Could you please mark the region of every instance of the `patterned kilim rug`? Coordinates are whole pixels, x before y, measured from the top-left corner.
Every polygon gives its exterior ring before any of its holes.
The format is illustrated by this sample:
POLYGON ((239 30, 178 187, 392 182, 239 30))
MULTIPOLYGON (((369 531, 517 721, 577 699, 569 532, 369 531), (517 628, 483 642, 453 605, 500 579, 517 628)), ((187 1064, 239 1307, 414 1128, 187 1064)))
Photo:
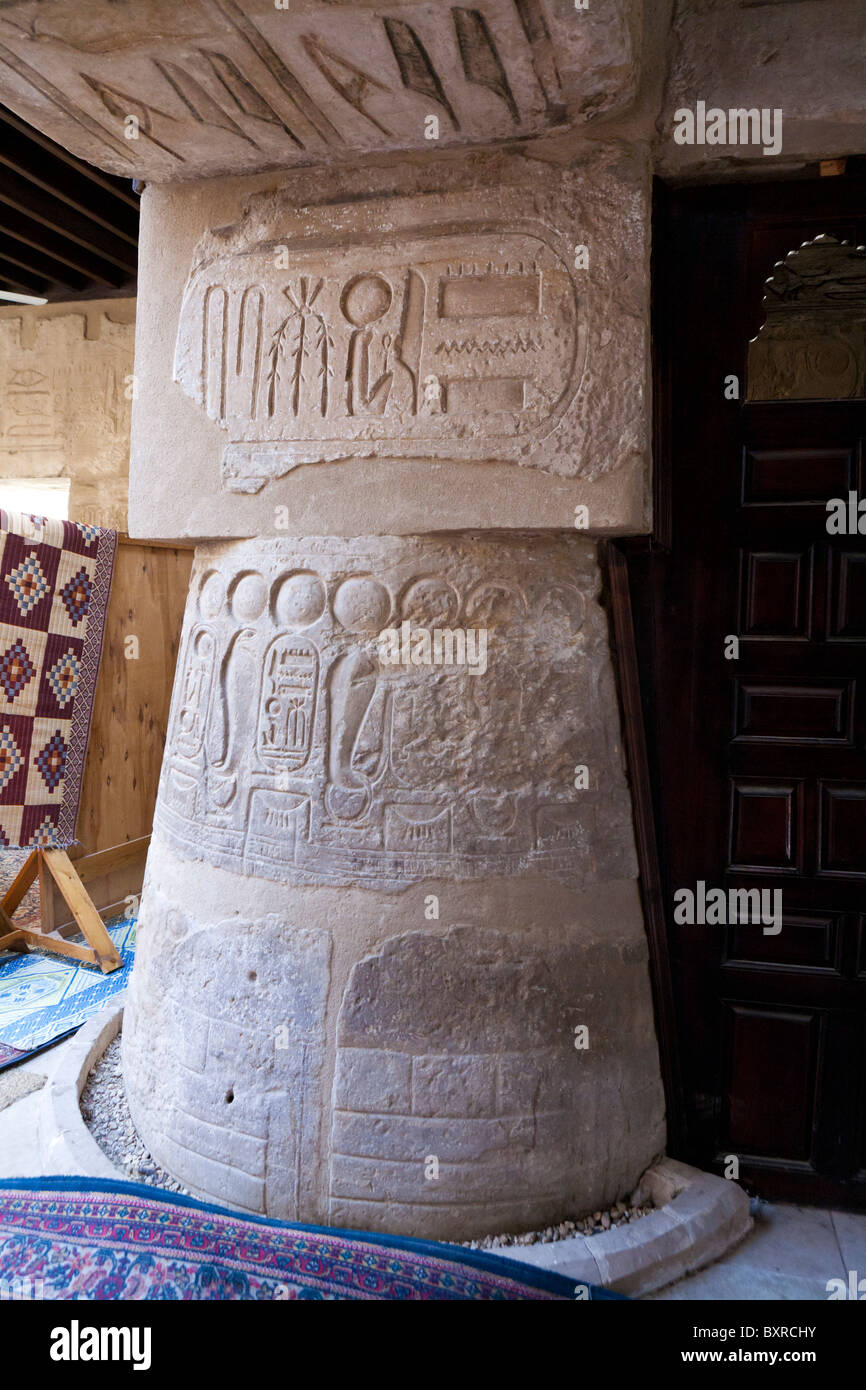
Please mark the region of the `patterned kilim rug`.
POLYGON ((58 1041, 106 1006, 110 1000, 127 986, 134 958, 137 924, 133 917, 107 922, 107 929, 123 961, 122 968, 105 975, 96 967, 42 953, 0 953, 0 1071, 58 1041))
POLYGON ((89 732, 117 542, 116 533, 84 524, 0 512, 0 847, 66 847, 74 842, 89 732))
POLYGON ((283 1223, 235 1213, 142 1185, 75 1178, 0 1180, 0 1286, 28 1279, 45 1299, 133 1300, 534 1300, 617 1299, 618 1295, 516 1262, 450 1245, 358 1232, 283 1223))

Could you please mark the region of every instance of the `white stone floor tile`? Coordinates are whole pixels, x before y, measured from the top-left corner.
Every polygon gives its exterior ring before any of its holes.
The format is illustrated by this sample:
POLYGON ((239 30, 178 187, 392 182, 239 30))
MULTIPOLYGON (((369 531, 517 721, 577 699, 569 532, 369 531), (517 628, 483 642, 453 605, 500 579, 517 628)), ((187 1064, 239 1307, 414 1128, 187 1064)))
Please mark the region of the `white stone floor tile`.
POLYGON ((846 1271, 858 1271, 858 1278, 866 1278, 866 1215, 835 1211, 831 1214, 846 1271))
POLYGON ((706 1269, 649 1297, 655 1300, 827 1300, 827 1281, 841 1277, 847 1281, 849 1269, 861 1270, 866 1277, 866 1214, 840 1213, 822 1209, 764 1202, 757 1204, 754 1232, 725 1258, 706 1269))

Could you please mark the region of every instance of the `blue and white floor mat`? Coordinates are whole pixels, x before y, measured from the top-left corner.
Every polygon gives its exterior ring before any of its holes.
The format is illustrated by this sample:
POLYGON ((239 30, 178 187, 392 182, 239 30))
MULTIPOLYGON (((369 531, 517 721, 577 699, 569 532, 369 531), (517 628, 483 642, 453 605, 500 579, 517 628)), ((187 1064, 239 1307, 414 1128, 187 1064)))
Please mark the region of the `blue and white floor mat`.
POLYGON ((123 961, 122 968, 104 976, 99 968, 40 953, 0 953, 0 1070, 47 1046, 73 1031, 102 1009, 128 985, 134 957, 136 933, 136 919, 123 917, 105 925, 123 961))

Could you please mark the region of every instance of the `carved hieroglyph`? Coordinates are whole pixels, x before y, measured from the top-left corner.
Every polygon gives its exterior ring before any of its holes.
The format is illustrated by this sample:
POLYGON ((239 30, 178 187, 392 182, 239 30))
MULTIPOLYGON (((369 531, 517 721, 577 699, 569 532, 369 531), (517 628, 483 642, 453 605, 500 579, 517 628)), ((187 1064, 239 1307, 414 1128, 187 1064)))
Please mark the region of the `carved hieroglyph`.
POLYGON ((595 545, 574 534, 467 532, 416 537, 308 538, 211 544, 198 548, 183 632, 123 1040, 125 1082, 136 1127, 156 1160, 195 1194, 277 1217, 447 1239, 529 1228, 609 1203, 628 1193, 664 1144, 664 1115, 631 823, 595 545))
POLYGON ((664 1143, 664 1116, 638 901, 621 895, 592 919, 577 895, 547 896, 540 881, 515 909, 515 888, 487 903, 493 924, 428 922, 425 930, 405 930, 406 906, 360 890, 320 904, 309 891, 274 887, 274 909, 262 918, 245 911, 252 885, 225 873, 210 895, 190 867, 178 864, 157 837, 145 886, 137 956, 123 1028, 124 1079, 135 1124, 155 1159, 197 1195, 276 1217, 458 1240, 506 1229, 521 1230, 606 1204, 627 1193, 664 1143), (578 1027, 586 1028, 587 1048, 574 1046, 578 1027))
POLYGON ((866 397, 866 247, 857 247, 829 236, 822 236, 789 253, 767 281, 764 302, 767 318, 749 347, 747 383, 749 400, 816 399, 853 399, 866 397))
POLYGON ((396 1221, 402 1229, 457 1238, 477 1229, 545 1219, 542 1213, 585 1210, 589 1193, 623 1192, 641 1147, 645 1155, 664 1144, 662 1095, 654 1073, 647 996, 636 985, 640 966, 610 951, 588 952, 563 936, 543 950, 527 936, 460 925, 437 937, 420 931, 395 937, 353 966, 339 1016, 330 1150, 328 1219, 332 1223, 386 1230, 396 1221), (585 1025, 591 1045, 582 1052, 575 1048, 575 1028, 585 1025), (436 1155, 435 1181, 418 1159, 436 1155), (596 1030, 603 1014, 591 996, 602 990, 604 1027, 596 1030))
POLYGON ((643 444, 644 301, 645 248, 633 214, 642 207, 641 192, 602 159, 576 171, 552 172, 538 165, 500 186, 471 187, 409 197, 385 196, 388 176, 376 175, 384 196, 351 202, 297 207, 304 190, 290 183, 280 194, 255 196, 240 223, 205 236, 198 248, 179 314, 174 379, 228 435, 221 466, 224 488, 253 494, 303 464, 356 457, 514 461, 568 476, 591 478, 614 468, 643 444), (615 380, 623 384, 613 400, 608 387, 615 380))
POLYGON ((399 0, 384 8, 364 0, 184 0, 5 0, 0 10, 0 94, 7 105, 82 157, 117 174, 169 180, 351 158, 357 150, 399 150, 530 136, 629 109, 638 83, 639 0, 613 0, 578 11, 572 0, 478 0, 468 5, 399 0))
POLYGON ((576 537, 477 537, 254 542, 198 550, 184 630, 156 819, 158 830, 177 852, 243 873, 293 883, 359 883, 393 890, 435 875, 467 878, 537 869, 574 884, 635 875, 629 804, 618 738, 618 717, 593 545, 576 537), (376 638, 381 630, 486 633, 486 672, 463 665, 386 664, 376 638), (575 768, 588 768, 587 786, 575 789, 575 768))
POLYGON ((29 309, 0 313, 0 475, 9 478, 67 477, 71 479, 70 510, 74 519, 125 530, 129 466, 129 444, 133 362, 134 302, 120 300, 115 306, 87 306, 79 312, 29 309))

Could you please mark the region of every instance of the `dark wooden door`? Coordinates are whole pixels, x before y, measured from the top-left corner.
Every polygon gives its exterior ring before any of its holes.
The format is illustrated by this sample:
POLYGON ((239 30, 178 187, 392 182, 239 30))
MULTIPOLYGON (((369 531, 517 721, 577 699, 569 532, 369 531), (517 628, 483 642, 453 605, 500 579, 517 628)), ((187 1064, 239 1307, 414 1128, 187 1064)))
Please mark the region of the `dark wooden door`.
POLYGON ((828 535, 826 501, 853 492, 866 499, 866 399, 793 399, 747 402, 747 345, 764 320, 763 283, 786 254, 821 235, 866 242, 866 198, 861 182, 836 180, 660 193, 655 268, 659 497, 658 517, 670 522, 669 546, 627 548, 667 922, 683 1102, 680 1154, 704 1166, 723 1167, 729 1154, 738 1157, 741 1178, 763 1194, 858 1205, 866 1201, 866 535, 828 535), (702 882, 711 887, 781 891, 782 930, 766 933, 762 924, 688 925, 674 921, 674 893, 702 882), (740 399, 726 399, 725 383, 733 374, 739 381, 740 399), (732 636, 740 654, 728 660, 732 636))

